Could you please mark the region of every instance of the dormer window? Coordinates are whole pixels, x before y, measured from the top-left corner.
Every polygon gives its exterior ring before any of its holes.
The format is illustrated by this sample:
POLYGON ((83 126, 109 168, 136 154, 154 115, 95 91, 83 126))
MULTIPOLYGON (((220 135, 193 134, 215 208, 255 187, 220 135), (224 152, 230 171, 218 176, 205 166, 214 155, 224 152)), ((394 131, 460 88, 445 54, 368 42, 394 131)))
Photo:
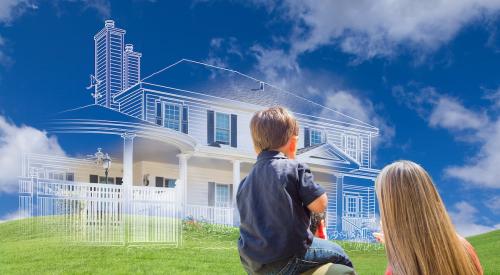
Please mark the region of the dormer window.
POLYGON ((216 113, 215 134, 215 142, 228 145, 230 144, 230 135, 231 131, 230 126, 230 116, 229 114, 221 113, 216 113))
POLYGON ((158 125, 163 126, 170 129, 178 131, 182 131, 182 133, 188 134, 188 106, 181 104, 169 102, 156 101, 155 106, 155 123, 158 125))
POLYGON ((180 107, 178 104, 166 103, 165 102, 164 109, 164 126, 167 128, 172 129, 178 131, 180 130, 181 122, 181 118, 180 107))

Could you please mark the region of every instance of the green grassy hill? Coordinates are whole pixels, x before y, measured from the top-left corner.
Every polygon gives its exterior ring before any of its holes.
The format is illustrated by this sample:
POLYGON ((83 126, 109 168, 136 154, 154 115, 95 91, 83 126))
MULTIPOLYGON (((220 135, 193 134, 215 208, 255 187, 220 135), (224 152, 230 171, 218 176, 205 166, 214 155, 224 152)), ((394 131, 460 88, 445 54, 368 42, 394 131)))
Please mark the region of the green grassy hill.
MULTIPOLYGON (((36 233, 24 231, 30 220, 22 220, 0 223, 0 274, 244 274, 239 262, 239 258, 236 246, 238 232, 236 228, 218 229, 208 225, 202 226, 187 226, 184 232, 184 245, 180 248, 157 246, 94 246, 69 244, 48 234, 40 232, 36 233)), ((378 246, 365 247, 350 243, 341 243, 351 257, 359 274, 383 274, 386 263, 384 251, 378 246)), ((500 274, 500 230, 469 239, 476 249, 487 274, 500 274)))

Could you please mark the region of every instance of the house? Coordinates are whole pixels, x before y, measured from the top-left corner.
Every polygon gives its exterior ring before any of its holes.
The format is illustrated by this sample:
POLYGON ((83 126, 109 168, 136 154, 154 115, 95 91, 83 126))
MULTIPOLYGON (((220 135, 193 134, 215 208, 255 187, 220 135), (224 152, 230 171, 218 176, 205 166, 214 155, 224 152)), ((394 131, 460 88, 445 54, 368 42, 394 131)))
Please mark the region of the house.
POLYGON ((135 52, 132 45, 124 43, 125 30, 117 28, 112 20, 107 20, 103 29, 95 35, 95 72, 91 78, 95 103, 60 113, 47 122, 47 131, 60 134, 60 139, 67 136, 113 136, 117 144, 123 142, 123 151, 111 154, 114 161, 106 178, 102 170, 85 159, 30 156, 26 160, 23 177, 60 181, 129 186, 143 190, 175 190, 183 205, 182 216, 222 224, 238 224, 238 215, 235 209, 235 194, 240 182, 249 172, 256 158, 252 145, 249 124, 254 112, 273 105, 283 105, 293 112, 300 124, 300 138, 297 158, 310 166, 315 178, 328 192, 327 231, 331 238, 361 234, 374 225, 376 210, 374 180, 379 171, 372 168, 372 140, 378 136, 379 131, 376 127, 237 71, 187 59, 183 59, 145 77, 141 77, 141 53, 135 52))

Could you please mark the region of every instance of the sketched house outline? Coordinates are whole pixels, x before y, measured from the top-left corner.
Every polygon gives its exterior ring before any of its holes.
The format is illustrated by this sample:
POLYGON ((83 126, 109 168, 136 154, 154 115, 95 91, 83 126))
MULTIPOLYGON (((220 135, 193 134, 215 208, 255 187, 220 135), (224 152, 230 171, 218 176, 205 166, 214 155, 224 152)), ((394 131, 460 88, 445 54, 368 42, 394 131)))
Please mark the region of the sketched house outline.
MULTIPOLYGON (((330 237, 346 236, 374 226, 376 209, 374 186, 374 179, 380 171, 372 168, 372 140, 378 136, 379 129, 369 124, 270 84, 237 71, 187 59, 183 59, 141 79, 141 53, 134 51, 133 45, 125 44, 125 30, 117 28, 113 20, 106 20, 104 28, 94 36, 95 48, 95 69, 91 85, 94 90, 94 104, 65 111, 54 116, 47 124, 47 130, 52 133, 78 135, 112 135, 124 137, 123 156, 115 155, 114 168, 110 173, 110 183, 136 187, 177 189, 179 199, 183 205, 181 216, 221 224, 238 225, 238 213, 234 210, 236 189, 255 161, 249 128, 249 121, 254 112, 273 105, 283 105, 293 112, 300 124, 298 159, 308 164, 313 172, 316 181, 326 189, 329 199, 327 214, 327 230, 330 237)), ((94 183, 103 182, 102 176, 84 169, 65 168, 50 172, 47 158, 45 165, 38 156, 38 162, 26 160, 22 177, 32 177, 94 183)), ((83 164, 83 160, 72 158, 71 162, 83 164)))

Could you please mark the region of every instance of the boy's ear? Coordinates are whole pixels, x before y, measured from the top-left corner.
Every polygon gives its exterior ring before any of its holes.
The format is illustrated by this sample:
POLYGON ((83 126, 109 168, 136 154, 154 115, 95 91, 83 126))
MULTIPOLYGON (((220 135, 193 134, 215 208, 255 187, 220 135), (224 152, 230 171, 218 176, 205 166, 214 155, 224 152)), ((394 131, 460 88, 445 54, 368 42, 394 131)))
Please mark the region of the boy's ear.
POLYGON ((298 144, 298 136, 292 136, 289 141, 288 144, 288 157, 291 159, 295 159, 296 155, 297 148, 298 144))

